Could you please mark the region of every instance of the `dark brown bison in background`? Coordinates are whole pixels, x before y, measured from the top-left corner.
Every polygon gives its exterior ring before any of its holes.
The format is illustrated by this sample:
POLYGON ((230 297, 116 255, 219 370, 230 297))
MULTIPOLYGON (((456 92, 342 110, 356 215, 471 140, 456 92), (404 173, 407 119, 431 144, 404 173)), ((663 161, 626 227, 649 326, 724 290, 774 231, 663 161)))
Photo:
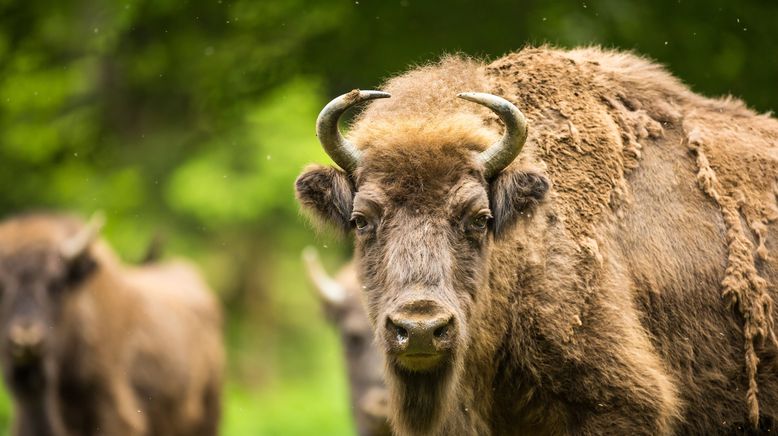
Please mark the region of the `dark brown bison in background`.
POLYGON ((6 384, 12 393, 15 411, 14 434, 42 436, 79 435, 216 435, 218 430, 223 353, 220 309, 211 292, 192 266, 179 262, 130 267, 122 264, 105 244, 97 239, 100 225, 98 218, 86 225, 73 218, 56 215, 26 215, 0 221, 0 360, 6 384))
POLYGON ((373 332, 361 301, 361 291, 354 264, 350 263, 343 267, 334 279, 327 274, 320 261, 316 249, 308 246, 303 253, 303 258, 310 281, 317 291, 327 316, 339 331, 346 361, 350 388, 351 408, 358 434, 362 436, 391 435, 388 420, 388 394, 383 380, 384 362, 383 357, 374 339, 373 332))
POLYGON ((568 51, 529 47, 488 64, 452 56, 387 81, 383 91, 353 91, 330 102, 316 124, 319 140, 341 169, 318 166, 307 168, 296 182, 298 200, 317 218, 354 233, 357 263, 370 320, 385 352, 392 426, 399 434, 718 434, 754 430, 771 431, 778 413, 778 366, 773 307, 778 280, 776 182, 778 174, 778 120, 754 113, 734 98, 708 99, 693 93, 658 66, 634 55, 589 48, 568 51), (347 140, 338 133, 337 119, 351 105, 392 95, 372 103, 355 119, 347 140))

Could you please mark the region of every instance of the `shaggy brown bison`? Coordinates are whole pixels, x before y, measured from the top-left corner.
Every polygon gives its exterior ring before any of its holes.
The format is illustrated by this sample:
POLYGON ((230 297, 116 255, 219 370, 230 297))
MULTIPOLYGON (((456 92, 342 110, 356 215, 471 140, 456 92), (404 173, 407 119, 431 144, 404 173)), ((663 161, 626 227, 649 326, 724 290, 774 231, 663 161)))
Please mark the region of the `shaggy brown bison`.
POLYGON ((362 436, 391 435, 388 420, 388 395, 383 378, 383 357, 374 340, 373 333, 364 309, 361 303, 360 286, 356 273, 355 265, 351 263, 342 268, 334 279, 327 274, 319 260, 318 254, 315 248, 309 247, 303 251, 303 258, 310 281, 317 291, 327 316, 339 331, 347 365, 352 410, 358 434, 362 436))
POLYGON ((209 289, 192 266, 179 262, 130 267, 122 264, 105 244, 98 240, 99 218, 85 225, 76 219, 64 216, 39 214, 14 217, 0 223, 0 357, 5 381, 14 399, 14 433, 18 435, 52 436, 69 435, 216 435, 220 410, 220 390, 223 355, 220 310, 209 289))
POLYGON ((659 66, 634 55, 591 48, 567 51, 530 47, 487 64, 452 56, 389 80, 381 92, 355 90, 330 102, 320 114, 316 131, 325 150, 341 168, 309 166, 296 182, 298 200, 312 215, 354 234, 359 275, 363 285, 369 317, 385 353, 393 428, 400 434, 720 434, 739 430, 771 430, 778 413, 778 366, 773 307, 778 276, 777 232, 778 120, 754 113, 734 98, 710 99, 693 93, 659 66), (377 98, 355 119, 347 139, 338 133, 337 120, 344 111, 357 103, 377 98))

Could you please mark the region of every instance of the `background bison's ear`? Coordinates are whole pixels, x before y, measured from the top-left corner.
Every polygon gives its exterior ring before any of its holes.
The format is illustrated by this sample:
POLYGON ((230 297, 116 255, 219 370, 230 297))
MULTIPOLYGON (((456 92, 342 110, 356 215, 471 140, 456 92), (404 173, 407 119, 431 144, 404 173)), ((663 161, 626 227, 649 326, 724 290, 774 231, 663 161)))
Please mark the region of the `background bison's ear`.
POLYGON ((502 171, 491 184, 489 193, 491 209, 494 217, 493 226, 495 237, 500 238, 516 222, 520 215, 529 211, 538 203, 544 199, 550 185, 549 180, 542 174, 536 170, 524 169, 502 171))
POLYGON ((88 249, 85 252, 74 258, 69 260, 68 269, 67 282, 70 287, 75 287, 79 285, 97 270, 98 265, 88 249))
POLYGON ((353 186, 348 176, 340 170, 334 168, 314 165, 307 167, 295 182, 296 196, 302 207, 320 222, 329 224, 345 233, 350 230, 350 219, 352 211, 354 192, 353 186))

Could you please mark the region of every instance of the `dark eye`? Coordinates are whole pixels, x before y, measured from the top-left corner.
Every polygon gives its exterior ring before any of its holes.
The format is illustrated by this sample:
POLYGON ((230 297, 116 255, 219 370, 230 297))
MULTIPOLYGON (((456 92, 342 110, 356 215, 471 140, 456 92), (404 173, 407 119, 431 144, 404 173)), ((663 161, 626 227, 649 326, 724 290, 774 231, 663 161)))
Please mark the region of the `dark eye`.
POLYGON ((357 230, 366 230, 369 224, 367 220, 363 215, 359 214, 356 214, 352 216, 352 222, 357 230))
POLYGON ((364 343, 364 339, 361 335, 354 333, 348 333, 346 336, 347 346, 349 351, 356 352, 360 351, 364 343))
POLYGON ((50 293, 56 294, 61 292, 62 290, 66 288, 67 284, 66 280, 64 279, 55 279, 50 282, 47 287, 50 293))
POLYGON ((491 215, 488 213, 481 213, 474 217, 470 223, 470 227, 474 230, 482 231, 486 229, 489 221, 491 219, 491 215))

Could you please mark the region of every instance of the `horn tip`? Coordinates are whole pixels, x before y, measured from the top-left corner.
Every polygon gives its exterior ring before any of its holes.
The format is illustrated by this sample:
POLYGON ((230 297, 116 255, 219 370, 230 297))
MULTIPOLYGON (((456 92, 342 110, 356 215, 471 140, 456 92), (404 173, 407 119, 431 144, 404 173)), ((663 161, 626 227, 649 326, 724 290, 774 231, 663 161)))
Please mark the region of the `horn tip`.
POLYGON ((387 98, 391 97, 391 94, 382 91, 370 90, 365 90, 353 89, 347 93, 342 95, 343 99, 350 104, 356 104, 365 101, 375 99, 387 98))
POLYGON ((90 219, 90 223, 93 223, 95 227, 100 228, 104 226, 106 222, 106 215, 104 211, 100 209, 101 210, 96 210, 92 215, 90 219))
POLYGON ((360 91, 360 96, 370 99, 389 98, 391 97, 391 94, 386 92, 373 90, 369 90, 367 91, 360 91))
POLYGON ((64 242, 64 244, 60 249, 62 255, 67 259, 73 259, 82 253, 98 236, 106 222, 105 212, 102 210, 96 210, 91 216, 86 224, 72 237, 64 242))
POLYGON ((457 94, 457 97, 465 100, 472 101, 477 97, 479 93, 475 92, 463 92, 457 94))

